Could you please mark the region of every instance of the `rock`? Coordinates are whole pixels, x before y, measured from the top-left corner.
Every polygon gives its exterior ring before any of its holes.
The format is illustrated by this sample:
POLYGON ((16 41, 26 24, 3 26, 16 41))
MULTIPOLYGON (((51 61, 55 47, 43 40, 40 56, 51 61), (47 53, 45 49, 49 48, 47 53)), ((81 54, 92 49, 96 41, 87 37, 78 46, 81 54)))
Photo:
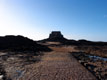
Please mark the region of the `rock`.
POLYGON ((0 75, 0 80, 3 80, 3 75, 0 75))
POLYGON ((51 41, 59 41, 59 42, 67 40, 67 39, 64 38, 60 31, 52 31, 50 35, 49 36, 48 40, 51 41))
POLYGON ((52 31, 52 32, 49 37, 49 39, 56 38, 64 38, 60 31, 52 31))
POLYGON ((19 36, 9 35, 7 36, 3 36, 1 37, 0 35, 0 50, 11 51, 18 51, 18 52, 22 51, 20 52, 25 51, 32 51, 30 52, 34 51, 32 52, 45 51, 51 51, 48 47, 43 45, 37 44, 37 42, 32 40, 33 39, 30 39, 26 37, 18 35, 19 36))

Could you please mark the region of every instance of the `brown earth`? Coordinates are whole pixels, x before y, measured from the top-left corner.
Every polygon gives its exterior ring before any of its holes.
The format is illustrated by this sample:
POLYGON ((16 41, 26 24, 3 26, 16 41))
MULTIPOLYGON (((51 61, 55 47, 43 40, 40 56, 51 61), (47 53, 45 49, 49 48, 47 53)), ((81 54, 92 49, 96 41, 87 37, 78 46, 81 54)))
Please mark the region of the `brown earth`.
MULTIPOLYGON (((62 47, 62 51, 58 50, 58 47, 56 50, 53 46, 53 48, 55 51, 47 53, 44 54, 46 55, 44 55, 39 63, 37 63, 26 66, 25 67, 24 73, 22 77, 18 78, 18 80, 96 80, 96 78, 85 68, 72 56, 71 57, 70 53, 66 52, 62 47)), ((14 80, 16 80, 15 78, 14 80)))
MULTIPOLYGON (((64 46, 60 47, 49 47, 54 50, 51 52, 45 52, 43 56, 39 55, 41 56, 36 56, 32 55, 30 58, 29 55, 24 54, 22 55, 23 54, 12 55, 1 57, 1 59, 6 57, 6 59, 1 60, 1 62, 0 64, 2 64, 5 72, 5 76, 8 77, 4 80, 97 80, 91 73, 76 60, 69 52, 75 51, 74 48, 75 47, 69 46, 64 46)), ((7 55, 7 53, 2 53, 4 54, 0 54, 2 55, 0 56, 7 55)))

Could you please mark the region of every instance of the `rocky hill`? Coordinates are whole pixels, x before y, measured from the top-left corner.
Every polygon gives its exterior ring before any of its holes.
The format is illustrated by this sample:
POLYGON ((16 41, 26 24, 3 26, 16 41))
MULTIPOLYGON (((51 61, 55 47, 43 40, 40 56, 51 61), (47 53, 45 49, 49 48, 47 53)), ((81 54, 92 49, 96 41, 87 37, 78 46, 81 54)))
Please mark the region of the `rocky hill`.
POLYGON ((60 31, 52 31, 49 36, 49 38, 42 40, 38 41, 41 42, 45 42, 49 41, 54 42, 62 42, 68 40, 65 38, 64 37, 61 33, 60 31))
POLYGON ((38 44, 34 41, 26 37, 20 36, 21 35, 15 36, 12 35, 8 36, 0 37, 0 50, 5 50, 9 51, 7 50, 12 51, 49 51, 50 49, 48 47, 38 44))
POLYGON ((64 37, 60 31, 52 31, 49 36, 49 38, 38 41, 39 42, 60 42, 64 45, 71 45, 84 46, 85 45, 90 46, 88 45, 95 46, 107 46, 107 42, 95 42, 82 39, 77 41, 72 39, 70 40, 64 37))
POLYGON ((107 42, 95 42, 82 39, 83 40, 77 40, 79 41, 73 40, 67 40, 62 43, 65 45, 71 45, 84 46, 107 46, 107 42))

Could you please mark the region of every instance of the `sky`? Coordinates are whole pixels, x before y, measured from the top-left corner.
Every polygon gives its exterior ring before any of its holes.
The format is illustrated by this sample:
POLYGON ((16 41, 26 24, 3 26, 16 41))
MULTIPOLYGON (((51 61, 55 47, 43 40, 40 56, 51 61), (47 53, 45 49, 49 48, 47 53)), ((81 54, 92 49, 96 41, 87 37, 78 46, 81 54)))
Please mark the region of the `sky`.
POLYGON ((76 39, 74 40, 84 39, 94 41, 107 41, 107 0, 0 0, 0 36, 9 35, 22 35, 26 37, 28 37, 34 40, 40 40, 48 37, 52 30, 53 31, 61 31, 64 36, 65 37, 69 39, 76 39))

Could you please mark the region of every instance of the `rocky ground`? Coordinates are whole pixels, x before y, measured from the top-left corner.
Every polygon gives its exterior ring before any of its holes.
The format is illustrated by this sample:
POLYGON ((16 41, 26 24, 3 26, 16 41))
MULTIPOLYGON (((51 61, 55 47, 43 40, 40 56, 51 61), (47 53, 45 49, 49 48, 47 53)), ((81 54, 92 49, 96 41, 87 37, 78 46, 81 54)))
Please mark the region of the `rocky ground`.
POLYGON ((1 79, 0 80, 14 80, 14 78, 17 79, 23 75, 24 71, 24 67, 27 65, 34 64, 32 63, 37 63, 39 60, 40 62, 40 60, 42 53, 38 53, 40 54, 38 56, 36 52, 36 56, 35 53, 30 53, 29 55, 29 53, 15 52, 0 52, 0 77, 1 79))
POLYGON ((103 57, 107 58, 107 46, 95 46, 89 45, 91 46, 80 46, 76 47, 76 49, 82 52, 86 52, 85 53, 94 55, 103 57))
POLYGON ((95 75, 98 80, 107 80, 107 58, 100 57, 88 54, 81 52, 75 52, 71 53, 82 65, 86 68, 94 75, 95 75))
POLYGON ((66 49, 67 47, 50 47, 55 51, 49 52, 44 53, 44 55, 35 55, 30 53, 30 56, 29 53, 23 54, 25 53, 21 54, 23 53, 17 53, 17 55, 13 55, 15 54, 13 52, 7 53, 0 53, 1 64, 0 62, 0 64, 3 66, 2 69, 4 73, 3 74, 1 70, 1 75, 0 75, 3 79, 1 80, 96 80, 96 78, 84 67, 71 55, 70 56, 69 50, 72 51, 73 51, 73 49, 72 47, 68 47, 69 48, 67 49, 66 49))
POLYGON ((105 42, 95 42, 84 40, 74 41, 76 40, 69 40, 63 37, 63 36, 60 31, 53 31, 49 38, 39 41, 34 41, 26 37, 20 36, 8 36, 0 37, 0 80, 96 80, 98 79, 103 80, 107 80, 106 75, 107 77, 107 61, 99 60, 100 59, 96 60, 95 58, 87 57, 87 55, 98 56, 107 58, 107 43, 105 42), (81 51, 82 53, 82 54, 80 53, 81 51))

